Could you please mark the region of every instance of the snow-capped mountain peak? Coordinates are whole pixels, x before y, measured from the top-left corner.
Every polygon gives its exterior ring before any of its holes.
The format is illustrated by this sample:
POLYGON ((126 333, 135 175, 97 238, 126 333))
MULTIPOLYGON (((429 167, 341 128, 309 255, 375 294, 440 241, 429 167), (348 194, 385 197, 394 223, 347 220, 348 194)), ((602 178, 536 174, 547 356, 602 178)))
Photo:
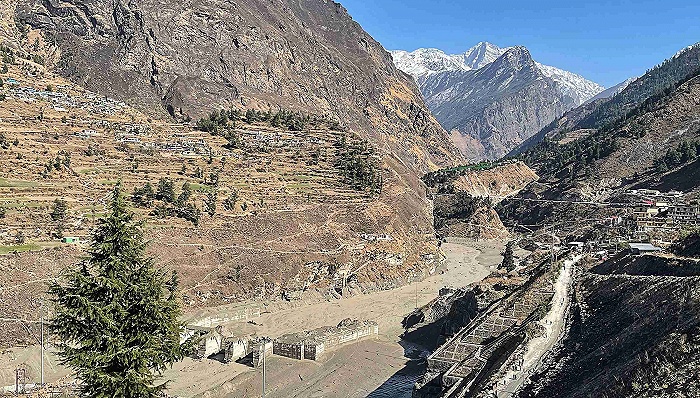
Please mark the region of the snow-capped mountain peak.
POLYGON ((411 75, 417 79, 423 76, 446 71, 467 70, 471 70, 463 61, 461 56, 457 55, 449 55, 438 49, 430 48, 423 48, 410 52, 399 50, 390 52, 397 68, 411 75))
POLYGON ((486 42, 479 42, 478 44, 466 51, 463 55, 464 59, 464 63, 472 69, 478 69, 491 63, 506 52, 510 48, 500 48, 493 44, 486 42))
POLYGON ((536 63, 539 68, 544 74, 560 84, 563 93, 573 98, 577 104, 581 104, 604 90, 604 87, 594 82, 588 80, 577 74, 554 67, 537 63, 536 63))
MULTIPOLYGON (((421 48, 411 52, 397 50, 391 52, 395 64, 397 68, 411 75, 419 82, 429 76, 438 73, 460 71, 466 71, 480 69, 492 63, 511 49, 521 47, 511 47, 501 48, 489 42, 480 42, 462 54, 448 54, 438 49, 432 48, 421 48)), ((537 67, 543 74, 556 82, 560 87, 563 94, 573 99, 576 104, 581 104, 603 91, 604 87, 577 74, 554 67, 536 63, 537 67)))

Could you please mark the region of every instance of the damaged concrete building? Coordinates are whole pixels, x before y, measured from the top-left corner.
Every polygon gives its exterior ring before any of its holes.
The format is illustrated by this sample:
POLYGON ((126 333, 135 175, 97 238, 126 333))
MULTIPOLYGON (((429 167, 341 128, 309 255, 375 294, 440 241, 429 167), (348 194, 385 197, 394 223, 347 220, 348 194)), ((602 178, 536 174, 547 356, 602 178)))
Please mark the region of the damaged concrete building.
POLYGON ((296 359, 306 359, 317 360, 323 353, 326 349, 346 343, 359 340, 364 338, 378 335, 378 326, 376 322, 372 321, 365 321, 353 320, 348 318, 342 321, 335 327, 327 326, 303 332, 284 335, 274 340, 273 350, 273 354, 296 359))

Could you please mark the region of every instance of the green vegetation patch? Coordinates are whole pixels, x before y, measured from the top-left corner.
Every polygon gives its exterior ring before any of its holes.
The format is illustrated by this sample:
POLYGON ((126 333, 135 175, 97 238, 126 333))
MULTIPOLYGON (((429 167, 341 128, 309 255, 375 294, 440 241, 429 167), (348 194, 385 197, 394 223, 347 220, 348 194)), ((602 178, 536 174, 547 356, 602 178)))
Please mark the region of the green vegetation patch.
POLYGON ((28 188, 37 187, 39 184, 33 181, 13 180, 6 179, 4 178, 0 178, 0 188, 28 188))
POLYGON ((23 245, 0 246, 0 255, 5 255, 11 253, 18 252, 22 252, 35 251, 43 249, 42 247, 36 244, 21 244, 23 245))

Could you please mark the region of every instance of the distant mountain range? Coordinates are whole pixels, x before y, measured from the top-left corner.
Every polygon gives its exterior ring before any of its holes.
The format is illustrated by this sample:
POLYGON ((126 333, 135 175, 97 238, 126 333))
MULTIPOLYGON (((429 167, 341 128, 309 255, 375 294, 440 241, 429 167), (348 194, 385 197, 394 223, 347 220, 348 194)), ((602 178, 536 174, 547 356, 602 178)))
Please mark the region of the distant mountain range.
POLYGON ((633 77, 628 79, 616 85, 606 89, 593 97, 584 102, 589 103, 598 100, 604 99, 608 99, 620 93, 639 77, 633 77))
POLYGON ((700 67, 700 43, 685 48, 652 69, 640 77, 630 79, 602 92, 577 108, 571 109, 525 141, 507 155, 512 156, 520 154, 539 144, 546 139, 557 141, 571 132, 582 132, 588 130, 598 130, 603 129, 618 121, 627 117, 629 112, 633 111, 645 102, 674 88, 676 84, 691 75, 696 74, 700 67))
POLYGON ((462 54, 449 54, 437 49, 419 49, 412 52, 400 51, 391 51, 395 66, 414 77, 430 108, 443 127, 451 133, 451 138, 467 157, 475 160, 484 158, 491 159, 504 155, 566 111, 579 105, 604 91, 604 87, 573 73, 535 62, 526 48, 521 46, 502 48, 487 42, 481 42, 462 54))

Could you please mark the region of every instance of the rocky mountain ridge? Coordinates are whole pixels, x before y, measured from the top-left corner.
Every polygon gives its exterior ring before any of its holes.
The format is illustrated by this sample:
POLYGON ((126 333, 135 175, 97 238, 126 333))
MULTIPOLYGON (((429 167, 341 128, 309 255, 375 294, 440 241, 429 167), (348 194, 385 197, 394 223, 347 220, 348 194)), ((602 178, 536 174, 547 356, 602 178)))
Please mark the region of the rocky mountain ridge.
POLYGON ((613 97, 621 92, 625 89, 633 82, 639 77, 631 77, 622 82, 604 90, 593 97, 584 102, 587 103, 593 102, 597 100, 606 99, 613 97))
POLYGON ((177 118, 200 117, 215 109, 239 106, 261 109, 282 108, 332 115, 349 127, 384 145, 393 145, 385 137, 401 135, 399 141, 416 142, 415 146, 396 146, 392 148, 406 164, 414 164, 423 169, 455 159, 455 152, 439 127, 425 107, 413 83, 395 68, 388 53, 352 19, 341 5, 329 0, 288 0, 269 2, 250 0, 233 4, 218 0, 173 2, 164 8, 159 1, 125 2, 71 0, 57 4, 31 0, 16 3, 16 18, 21 23, 42 31, 61 51, 55 69, 63 75, 93 91, 129 102, 152 114, 162 116, 167 112, 177 118), (404 152, 401 148, 424 148, 423 153, 404 152))
POLYGON ((410 53, 403 51, 393 51, 392 56, 397 67, 415 78, 428 105, 442 126, 450 132, 452 139, 466 157, 473 160, 486 158, 491 159, 504 155, 560 115, 602 91, 602 87, 576 74, 535 62, 526 48, 520 46, 505 48, 482 42, 464 54, 450 55, 436 49, 420 49, 410 53))

